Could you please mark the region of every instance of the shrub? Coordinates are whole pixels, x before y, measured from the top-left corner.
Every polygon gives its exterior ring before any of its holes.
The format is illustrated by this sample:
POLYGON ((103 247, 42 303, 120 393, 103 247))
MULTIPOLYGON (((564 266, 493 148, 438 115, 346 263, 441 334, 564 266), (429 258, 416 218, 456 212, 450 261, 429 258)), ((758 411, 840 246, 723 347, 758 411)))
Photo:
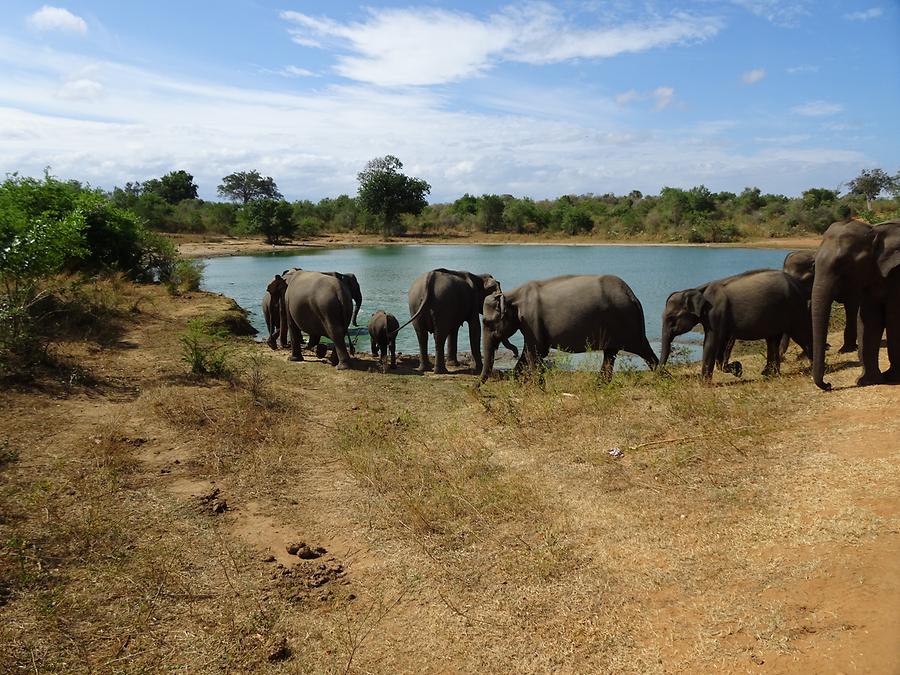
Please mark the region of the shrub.
POLYGON ((211 332, 208 324, 196 318, 188 323, 188 328, 178 337, 181 344, 182 360, 190 366, 191 373, 198 375, 205 375, 213 377, 225 377, 231 375, 231 369, 229 361, 232 350, 223 333, 219 331, 211 332))
POLYGON ((174 265, 170 276, 166 281, 166 286, 171 294, 176 295, 181 292, 190 292, 200 290, 200 285, 204 268, 203 262, 198 260, 179 259, 174 265))

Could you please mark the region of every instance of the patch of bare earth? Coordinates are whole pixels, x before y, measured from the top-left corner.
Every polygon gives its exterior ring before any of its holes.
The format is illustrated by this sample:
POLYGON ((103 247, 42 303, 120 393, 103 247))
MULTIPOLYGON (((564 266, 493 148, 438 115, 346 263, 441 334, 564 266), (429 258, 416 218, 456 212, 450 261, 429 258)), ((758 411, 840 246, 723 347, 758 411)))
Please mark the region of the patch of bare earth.
POLYGON ((821 394, 791 353, 779 378, 762 380, 759 350, 743 353, 745 380, 718 373, 711 388, 695 380, 696 365, 675 367, 670 376, 624 371, 604 387, 591 374, 550 370, 541 378, 495 378, 479 388, 465 367, 448 376, 418 375, 411 360, 383 376, 370 356, 360 354, 354 371, 338 372, 317 358, 289 364, 286 353, 237 339, 229 358, 234 374, 223 380, 188 377, 177 336, 191 318, 227 311, 227 299, 204 294, 174 299, 152 289, 131 289, 148 297, 115 344, 68 343, 57 349, 89 379, 62 371, 29 388, 6 387, 0 401, 0 671, 20 671, 525 672, 900 672, 900 387, 852 388, 858 370, 851 357, 829 354, 835 391, 821 394))

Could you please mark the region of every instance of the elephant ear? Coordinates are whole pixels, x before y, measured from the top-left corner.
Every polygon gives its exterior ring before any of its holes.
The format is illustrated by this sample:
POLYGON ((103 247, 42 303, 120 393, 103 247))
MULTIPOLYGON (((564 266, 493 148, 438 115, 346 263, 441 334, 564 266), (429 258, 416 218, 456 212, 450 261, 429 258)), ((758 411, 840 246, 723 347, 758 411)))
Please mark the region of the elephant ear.
POLYGON ((873 249, 881 277, 887 278, 890 273, 900 266, 900 221, 886 223, 876 227, 873 249))
POLYGON ((699 289, 693 289, 685 292, 683 300, 685 309, 690 313, 701 319, 705 318, 708 313, 711 304, 704 294, 703 290, 699 289))

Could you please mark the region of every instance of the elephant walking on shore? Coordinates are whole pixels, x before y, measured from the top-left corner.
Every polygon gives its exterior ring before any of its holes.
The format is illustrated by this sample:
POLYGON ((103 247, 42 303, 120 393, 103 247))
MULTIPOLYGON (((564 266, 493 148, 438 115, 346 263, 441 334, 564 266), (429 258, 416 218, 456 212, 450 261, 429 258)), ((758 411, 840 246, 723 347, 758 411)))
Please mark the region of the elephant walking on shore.
POLYGON ((815 274, 812 291, 813 361, 813 380, 820 389, 829 390, 832 386, 824 380, 825 350, 831 306, 838 294, 859 304, 859 355, 863 371, 856 383, 861 386, 873 384, 900 382, 900 219, 871 225, 858 221, 836 222, 827 229, 815 257, 815 274), (882 337, 886 331, 889 369, 882 373, 879 366, 879 353, 882 337))
POLYGON ((406 323, 412 323, 418 339, 420 357, 418 371, 423 372, 431 368, 428 352, 428 333, 434 333, 436 358, 434 373, 447 373, 446 365, 457 366, 457 340, 459 329, 463 323, 468 323, 471 351, 477 372, 482 366, 479 317, 485 297, 500 288, 499 282, 489 274, 478 275, 468 272, 440 268, 420 275, 412 284, 408 293, 408 300, 411 319, 406 323), (447 344, 447 354, 445 360, 445 344, 447 344))
POLYGON ((348 348, 348 329, 351 321, 355 321, 361 302, 361 296, 356 304, 351 288, 350 277, 355 283, 355 276, 336 273, 326 273, 297 270, 286 276, 286 288, 284 292, 284 324, 290 329, 291 345, 290 361, 303 361, 303 355, 300 346, 302 341, 301 332, 309 334, 309 347, 315 347, 323 334, 332 340, 338 360, 337 369, 351 368, 350 355, 348 348))
POLYGON ((728 362, 734 339, 753 340, 765 339, 767 343, 767 359, 763 375, 774 375, 780 372, 781 355, 780 342, 785 334, 799 344, 807 353, 811 353, 811 320, 806 298, 798 283, 790 276, 779 270, 755 270, 710 282, 700 287, 675 292, 668 297, 662 319, 662 364, 667 362, 674 337, 689 332, 699 323, 704 327, 703 356, 701 374, 705 380, 711 379, 715 366, 739 376, 743 370, 740 362, 728 362))
MULTIPOLYGON (((815 271, 815 251, 795 251, 788 254, 785 258, 782 270, 797 280, 807 299, 811 300, 815 271)), ((845 325, 843 335, 843 345, 839 348, 839 353, 850 353, 858 350, 857 339, 858 304, 854 297, 838 286, 834 291, 834 300, 843 304, 845 313, 845 325)))
POLYGON ((537 367, 552 347, 575 353, 603 349, 604 357, 601 373, 605 380, 611 380, 615 358, 621 349, 642 357, 652 370, 659 362, 646 337, 644 313, 641 304, 629 286, 621 278, 611 275, 565 275, 547 279, 530 281, 506 293, 497 290, 483 301, 484 363, 481 375, 482 383, 491 375, 498 344, 519 330, 524 338, 523 354, 516 366, 517 371, 526 366, 537 367))
POLYGON ((370 319, 368 325, 368 330, 371 340, 371 353, 378 358, 383 371, 389 350, 390 353, 390 369, 396 369, 396 336, 399 329, 399 323, 393 314, 387 313, 383 310, 377 310, 370 319))

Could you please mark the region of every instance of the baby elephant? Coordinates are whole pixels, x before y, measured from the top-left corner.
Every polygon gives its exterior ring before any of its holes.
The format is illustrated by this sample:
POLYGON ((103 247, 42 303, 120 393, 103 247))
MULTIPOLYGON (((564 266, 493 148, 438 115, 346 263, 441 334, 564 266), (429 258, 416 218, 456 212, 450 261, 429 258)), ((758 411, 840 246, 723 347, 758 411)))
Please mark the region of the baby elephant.
POLYGON ((383 310, 377 310, 372 316, 368 324, 368 329, 371 339, 371 353, 379 358, 383 371, 388 350, 390 350, 390 369, 396 369, 396 335, 399 329, 399 321, 391 314, 387 313, 383 310))

